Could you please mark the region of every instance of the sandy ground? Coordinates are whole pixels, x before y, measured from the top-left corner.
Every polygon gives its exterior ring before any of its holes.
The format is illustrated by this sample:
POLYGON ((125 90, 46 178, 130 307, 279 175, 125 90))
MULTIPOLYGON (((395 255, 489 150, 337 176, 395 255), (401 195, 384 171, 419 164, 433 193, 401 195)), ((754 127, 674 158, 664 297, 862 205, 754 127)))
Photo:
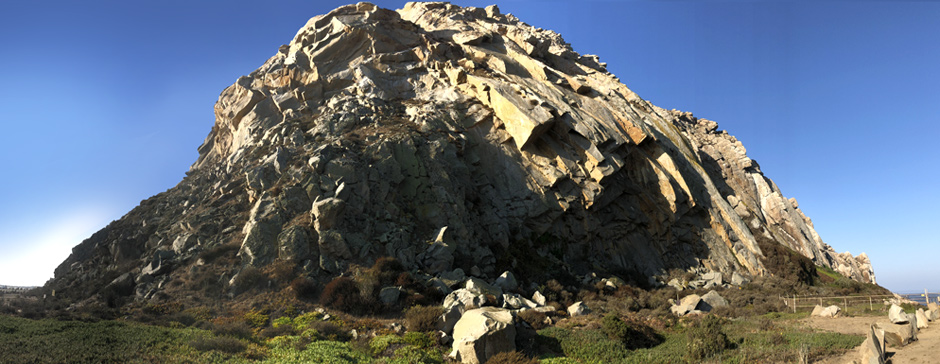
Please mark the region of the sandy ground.
MULTIPOLYGON (((918 332, 918 340, 902 348, 886 347, 887 363, 896 364, 919 363, 940 363, 940 322, 933 322, 929 327, 918 332)), ((865 335, 870 324, 877 323, 881 325, 892 325, 886 315, 877 317, 850 317, 830 318, 812 317, 801 320, 808 326, 822 330, 841 333, 865 335)), ((829 358, 821 363, 830 364, 851 363, 856 356, 853 350, 840 357, 829 358)))

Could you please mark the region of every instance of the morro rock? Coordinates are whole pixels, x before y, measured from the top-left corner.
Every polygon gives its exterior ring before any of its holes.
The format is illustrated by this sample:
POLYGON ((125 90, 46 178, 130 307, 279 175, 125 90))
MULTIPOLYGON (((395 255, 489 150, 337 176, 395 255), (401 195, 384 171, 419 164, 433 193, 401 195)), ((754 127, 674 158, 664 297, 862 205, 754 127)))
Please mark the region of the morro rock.
POLYGON ((210 295, 230 293, 255 270, 286 263, 300 276, 323 281, 339 275, 352 264, 367 265, 384 255, 396 258, 406 269, 430 277, 461 270, 493 281, 503 271, 513 271, 521 286, 559 273, 580 277, 596 272, 615 274, 639 284, 660 284, 670 268, 748 277, 773 274, 762 246, 780 245, 860 282, 876 281, 868 257, 837 253, 823 242, 794 199, 786 197, 746 154, 742 143, 710 121, 652 105, 627 88, 595 55, 579 55, 555 32, 530 26, 495 7, 466 8, 444 3, 408 3, 398 12, 359 2, 313 18, 259 68, 223 90, 215 107, 215 123, 189 172, 178 185, 151 198, 78 245, 58 268, 52 285, 60 294, 86 298, 123 273, 131 273, 137 299, 197 291, 210 295))

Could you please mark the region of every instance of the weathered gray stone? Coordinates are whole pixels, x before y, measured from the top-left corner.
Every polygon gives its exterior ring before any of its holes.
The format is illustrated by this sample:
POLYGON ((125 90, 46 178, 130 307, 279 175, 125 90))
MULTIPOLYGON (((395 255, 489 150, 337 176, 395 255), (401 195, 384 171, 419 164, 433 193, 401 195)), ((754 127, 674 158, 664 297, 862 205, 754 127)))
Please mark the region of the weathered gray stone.
POLYGON ((173 251, 177 254, 181 254, 187 251, 198 244, 198 240, 196 236, 192 234, 182 234, 175 239, 172 245, 173 251))
POLYGON ((495 281, 493 285, 500 288, 504 292, 513 291, 518 288, 518 282, 512 272, 506 271, 499 276, 495 281))
POLYGON ((538 304, 523 297, 517 294, 511 293, 503 294, 502 299, 503 304, 502 307, 505 308, 515 309, 528 308, 533 308, 538 307, 538 304))
POLYGON ((325 198, 314 202, 312 209, 313 216, 315 220, 315 226, 318 231, 330 230, 339 219, 345 208, 345 201, 335 198, 325 198))
POLYGON ((498 287, 491 285, 487 283, 483 280, 475 277, 471 277, 466 281, 465 289, 475 294, 479 295, 490 296, 498 300, 502 297, 503 293, 502 289, 498 287))
POLYGON ((708 312, 715 308, 720 307, 728 306, 727 300, 722 297, 715 291, 710 291, 702 296, 700 301, 696 308, 701 311, 708 312))
POLYGON ((470 307, 476 308, 484 306, 486 302, 486 297, 479 293, 476 293, 467 289, 458 289, 453 291, 444 298, 443 305, 444 308, 448 308, 453 306, 470 307))
POLYGON ((278 255, 279 259, 291 261, 302 261, 308 259, 313 255, 310 238, 306 228, 296 225, 288 228, 281 232, 278 236, 278 255))
POLYGON ((838 306, 833 305, 825 307, 818 305, 817 304, 810 316, 828 317, 833 318, 831 317, 836 317, 840 314, 841 310, 838 306))
POLYGON ((888 314, 889 320, 893 323, 897 324, 901 324, 906 323, 910 321, 909 317, 904 313, 902 308, 894 304, 893 303, 889 309, 888 314))
POLYGON ((516 351, 515 340, 516 332, 512 313, 506 309, 491 307, 484 307, 465 312, 455 326, 453 332, 453 349, 450 355, 453 359, 465 364, 483 364, 493 355, 503 352, 516 351))
POLYGON ((568 307, 567 310, 568 313, 571 317, 585 315, 591 312, 591 311, 582 301, 578 301, 568 307))
POLYGON ((861 346, 858 347, 857 354, 857 358, 853 360, 853 363, 862 364, 885 364, 884 331, 871 326, 866 335, 866 339, 861 346))
POLYGON ((466 276, 464 272, 461 268, 457 268, 452 271, 440 273, 439 278, 446 284, 450 287, 455 287, 459 284, 464 283, 466 279, 466 276))
POLYGON ((696 309, 701 301, 701 297, 695 294, 691 294, 682 298, 679 303, 675 304, 671 307, 671 312, 678 316, 682 316, 687 314, 696 309))
POLYGON ((731 284, 735 286, 742 286, 750 282, 749 281, 746 277, 740 275, 738 272, 734 272, 732 275, 731 284))
POLYGON ((916 324, 918 329, 928 328, 928 319, 923 309, 920 308, 919 307, 915 313, 916 317, 916 324))
POLYGON ((900 348, 916 340, 915 331, 916 333, 916 328, 912 323, 909 322, 902 324, 881 325, 875 324, 876 329, 884 330, 884 338, 886 345, 888 345, 896 348, 900 348))
POLYGON ((379 293, 379 297, 381 302, 386 305, 392 305, 398 302, 400 296, 402 292, 401 287, 383 287, 379 293))
POLYGON ((546 299, 539 291, 535 291, 532 296, 532 300, 540 306, 544 306, 546 303, 546 299))

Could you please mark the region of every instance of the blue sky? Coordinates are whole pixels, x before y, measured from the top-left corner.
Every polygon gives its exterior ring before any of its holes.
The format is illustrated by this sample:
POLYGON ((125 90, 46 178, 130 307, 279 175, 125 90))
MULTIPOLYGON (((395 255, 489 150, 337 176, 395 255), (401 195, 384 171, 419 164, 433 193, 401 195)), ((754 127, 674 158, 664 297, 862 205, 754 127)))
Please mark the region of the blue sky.
MULTIPOLYGON (((935 145, 940 134, 940 66, 940 2, 609 1, 597 2, 510 1, 498 5, 530 24, 557 31, 580 53, 598 54, 611 71, 640 96, 663 108, 684 110, 714 121, 737 137, 788 197, 796 197, 824 240, 839 251, 868 252, 881 284, 894 291, 940 290, 940 263, 932 248, 940 246, 937 181, 940 156, 935 145)), ((75 245, 146 198, 176 185, 197 156, 196 150, 213 125, 213 105, 222 90, 263 63, 309 19, 345 3, 336 1, 155 1, 5 2, 0 6, 0 126, 0 163, 0 284, 41 285, 75 245)), ((405 3, 379 1, 379 6, 396 9, 405 3)), ((455 1, 459 5, 484 6, 493 2, 455 1)))

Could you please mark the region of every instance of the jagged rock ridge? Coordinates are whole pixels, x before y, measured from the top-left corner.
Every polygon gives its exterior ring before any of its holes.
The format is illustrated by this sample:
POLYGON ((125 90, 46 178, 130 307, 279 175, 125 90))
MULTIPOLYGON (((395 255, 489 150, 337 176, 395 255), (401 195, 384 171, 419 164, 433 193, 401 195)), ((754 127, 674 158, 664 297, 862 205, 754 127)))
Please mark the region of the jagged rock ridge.
POLYGON ((837 253, 822 241, 794 199, 787 199, 746 155, 743 145, 712 122, 683 112, 663 110, 636 96, 594 56, 580 56, 555 32, 531 27, 494 7, 464 8, 444 3, 410 3, 397 12, 359 2, 310 19, 294 38, 259 68, 223 91, 215 107, 216 121, 187 177, 179 185, 146 201, 75 248, 72 255, 57 269, 54 285, 62 288, 107 280, 146 299, 160 293, 175 276, 205 264, 199 253, 237 244, 238 264, 219 268, 217 282, 228 282, 246 266, 265 266, 282 260, 296 264, 309 277, 336 277, 351 263, 366 263, 380 256, 394 256, 408 268, 434 276, 458 268, 491 278, 506 268, 530 274, 569 274, 577 277, 600 271, 658 280, 670 269, 761 275, 770 274, 762 261, 761 239, 781 244, 858 281, 876 281, 868 257, 837 253))

